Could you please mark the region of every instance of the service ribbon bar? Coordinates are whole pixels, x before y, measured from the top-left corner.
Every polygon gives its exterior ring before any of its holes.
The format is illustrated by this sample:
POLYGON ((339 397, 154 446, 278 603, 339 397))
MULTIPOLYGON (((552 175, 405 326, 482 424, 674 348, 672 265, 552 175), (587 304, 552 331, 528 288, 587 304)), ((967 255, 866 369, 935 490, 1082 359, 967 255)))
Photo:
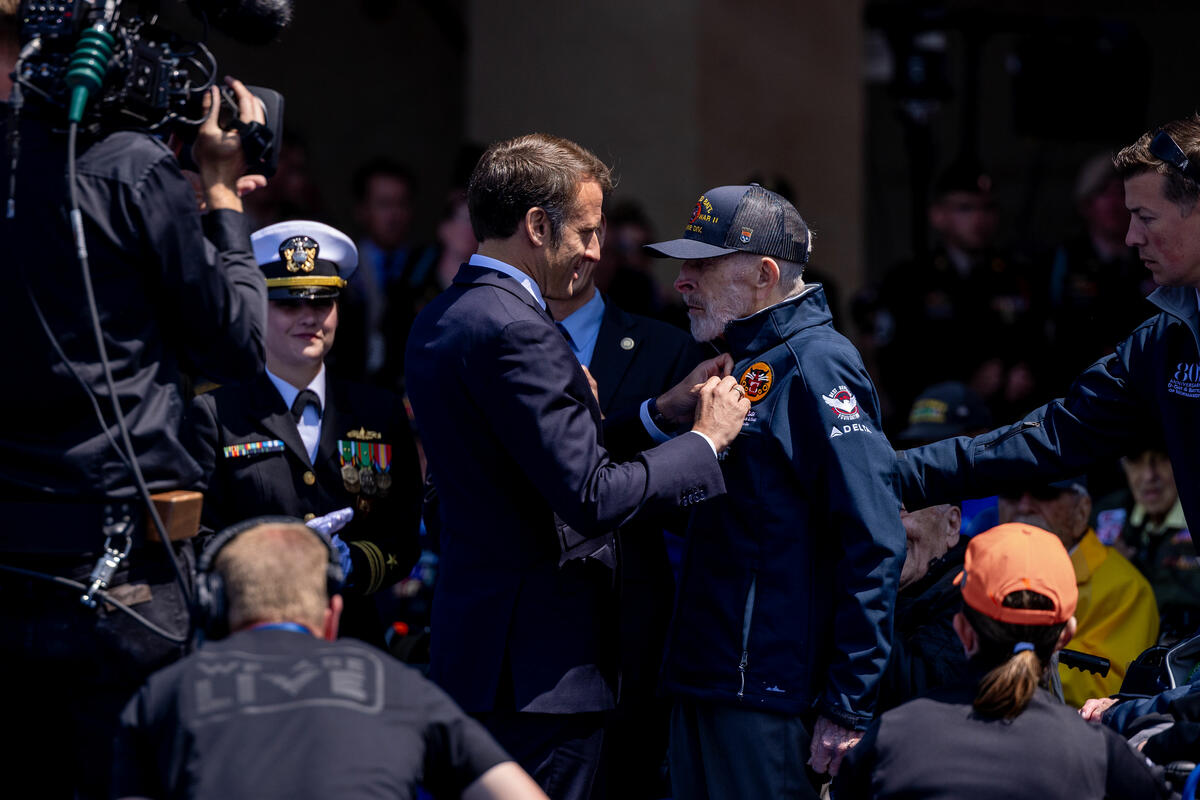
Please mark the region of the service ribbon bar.
POLYGON ((285 448, 283 440, 267 440, 242 443, 223 447, 224 458, 233 458, 257 455, 273 452, 282 452, 285 448))

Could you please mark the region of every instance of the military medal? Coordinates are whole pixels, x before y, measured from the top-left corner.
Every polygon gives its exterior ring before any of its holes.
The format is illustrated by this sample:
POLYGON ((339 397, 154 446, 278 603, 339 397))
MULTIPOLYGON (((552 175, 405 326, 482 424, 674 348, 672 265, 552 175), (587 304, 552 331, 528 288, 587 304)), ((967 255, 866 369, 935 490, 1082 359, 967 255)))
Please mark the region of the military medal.
POLYGON ((392 479, 390 475, 390 445, 380 443, 371 445, 372 463, 376 471, 376 482, 380 496, 387 494, 392 484, 392 479))
POLYGON ((347 490, 352 493, 358 493, 360 486, 359 471, 351 464, 344 464, 341 469, 344 485, 347 490))
POLYGON ((376 476, 373 470, 368 466, 359 469, 359 478, 361 485, 361 491, 367 495, 373 495, 377 492, 376 476))
POLYGON ((344 485, 348 491, 356 495, 356 507, 362 513, 369 511, 371 506, 369 496, 387 494, 393 481, 390 475, 390 445, 372 442, 381 438, 381 433, 361 428, 347 432, 348 439, 338 441, 338 448, 344 485))
POLYGON ((338 440, 338 446, 339 458, 341 473, 346 490, 351 493, 357 493, 360 487, 358 471, 354 464, 354 454, 353 443, 345 440, 338 440))

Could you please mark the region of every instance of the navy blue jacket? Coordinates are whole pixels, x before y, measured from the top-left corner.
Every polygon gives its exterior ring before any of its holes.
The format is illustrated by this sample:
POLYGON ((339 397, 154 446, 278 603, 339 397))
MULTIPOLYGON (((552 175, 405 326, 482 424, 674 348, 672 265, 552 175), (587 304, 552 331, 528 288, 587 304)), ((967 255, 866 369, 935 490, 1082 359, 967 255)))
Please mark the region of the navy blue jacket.
POLYGON ((1183 509, 1192 529, 1200 524, 1200 363, 1200 312, 1195 289, 1188 287, 1162 287, 1148 298, 1162 311, 1142 324, 1108 356, 1096 362, 1076 379, 1064 397, 1034 411, 1019 422, 973 438, 951 438, 902 453, 898 464, 904 499, 909 508, 991 495, 1013 483, 1057 480, 1079 474, 1098 462, 1116 459, 1156 436, 1165 438, 1183 509))
POLYGON ((721 463, 728 493, 693 513, 688 529, 681 582, 664 665, 664 687, 671 693, 779 712, 802 713, 813 707, 845 727, 864 728, 870 720, 880 678, 889 659, 893 606, 906 546, 894 479, 895 456, 880 427, 877 394, 856 350, 833 326, 822 288, 815 284, 796 297, 732 323, 726 333, 738 376, 753 404, 743 429, 721 463))
POLYGON ((505 711, 568 713, 612 709, 616 659, 616 602, 611 573, 583 560, 561 565, 556 515, 578 533, 594 537, 613 530, 643 510, 679 508, 725 492, 720 470, 710 447, 700 435, 688 434, 644 452, 628 463, 614 463, 604 445, 606 436, 639 438, 652 445, 634 414, 625 428, 615 418, 602 429, 600 410, 572 350, 546 313, 517 281, 495 270, 464 264, 451 286, 424 308, 413 326, 407 349, 407 385, 419 432, 439 496, 441 523, 441 566, 433 607, 430 675, 468 712, 505 711))

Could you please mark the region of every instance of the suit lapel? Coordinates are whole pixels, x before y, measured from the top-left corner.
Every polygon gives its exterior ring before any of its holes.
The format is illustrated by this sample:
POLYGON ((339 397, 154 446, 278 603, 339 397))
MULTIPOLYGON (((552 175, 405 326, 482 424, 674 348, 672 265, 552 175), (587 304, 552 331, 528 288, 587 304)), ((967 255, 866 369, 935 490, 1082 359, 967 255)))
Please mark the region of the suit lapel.
POLYGON ((598 385, 600 407, 606 413, 610 412, 609 405, 632 362, 634 355, 641 343, 634 334, 634 320, 625 312, 606 299, 605 310, 589 369, 598 385))
POLYGON ((269 432, 284 442, 285 446, 306 465, 311 465, 309 457, 291 413, 284 403, 283 398, 267 376, 263 374, 258 378, 256 386, 257 393, 256 404, 264 412, 261 418, 261 424, 269 432))

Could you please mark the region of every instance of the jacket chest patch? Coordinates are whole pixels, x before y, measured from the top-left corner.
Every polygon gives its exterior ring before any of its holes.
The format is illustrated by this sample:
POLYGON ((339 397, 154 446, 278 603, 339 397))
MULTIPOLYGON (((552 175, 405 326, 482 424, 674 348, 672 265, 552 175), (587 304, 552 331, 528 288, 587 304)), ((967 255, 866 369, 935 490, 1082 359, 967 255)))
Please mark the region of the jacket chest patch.
POLYGON ((773 371, 768 363, 760 361, 750 365, 743 374, 739 383, 745 391, 746 398, 752 402, 757 402, 766 396, 773 383, 773 371))
POLYGON ((235 458, 252 456, 275 452, 281 452, 286 448, 283 440, 272 440, 248 442, 223 447, 223 454, 225 458, 235 458))
POLYGON ((1167 384, 1167 391, 1183 397, 1192 398, 1200 397, 1200 363, 1194 362, 1178 362, 1175 366, 1174 372, 1169 376, 1167 384))

